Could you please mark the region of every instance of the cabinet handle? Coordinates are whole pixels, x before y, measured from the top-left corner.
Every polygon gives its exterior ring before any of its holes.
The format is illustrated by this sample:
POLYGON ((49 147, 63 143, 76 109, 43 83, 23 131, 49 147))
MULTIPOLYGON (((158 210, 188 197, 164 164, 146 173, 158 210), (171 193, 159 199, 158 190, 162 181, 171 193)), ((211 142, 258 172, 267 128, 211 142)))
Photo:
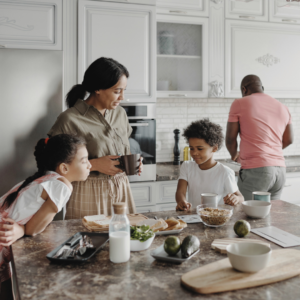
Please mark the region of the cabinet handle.
POLYGON ((291 185, 292 184, 288 185, 284 185, 284 187, 290 187, 291 185))
POLYGON ((244 19, 249 19, 253 20, 256 18, 252 16, 239 16, 239 18, 244 19))
POLYGON ((175 96, 176 97, 187 97, 187 94, 169 94, 170 97, 174 96, 173 97, 175 96))
POLYGON ((0 48, 6 48, 6 46, 4 45, 0 45, 0 48))
POLYGON ((173 13, 181 14, 185 14, 188 12, 184 11, 176 10, 171 10, 168 12, 173 13))
POLYGON ((297 20, 291 19, 282 19, 282 22, 290 22, 297 23, 297 20))

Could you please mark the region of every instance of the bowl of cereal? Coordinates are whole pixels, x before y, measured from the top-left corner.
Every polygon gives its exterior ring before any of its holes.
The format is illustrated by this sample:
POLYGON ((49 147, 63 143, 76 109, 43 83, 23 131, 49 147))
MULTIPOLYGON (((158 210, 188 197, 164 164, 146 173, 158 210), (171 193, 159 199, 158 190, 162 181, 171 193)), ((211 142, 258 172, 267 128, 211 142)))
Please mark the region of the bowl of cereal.
POLYGON ((197 212, 200 217, 205 225, 211 227, 219 227, 225 225, 230 219, 233 213, 233 206, 225 205, 221 204, 216 206, 217 207, 207 204, 197 205, 197 212))

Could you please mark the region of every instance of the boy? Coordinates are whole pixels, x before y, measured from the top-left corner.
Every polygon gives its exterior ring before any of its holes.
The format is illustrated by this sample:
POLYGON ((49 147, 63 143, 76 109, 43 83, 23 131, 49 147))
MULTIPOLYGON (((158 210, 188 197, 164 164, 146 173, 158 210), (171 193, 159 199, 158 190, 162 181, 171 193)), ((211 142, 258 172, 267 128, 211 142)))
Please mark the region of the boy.
POLYGON ((189 144, 191 156, 195 161, 187 161, 182 164, 176 194, 176 199, 177 205, 176 210, 188 210, 193 205, 195 206, 201 204, 201 193, 214 193, 218 194, 220 204, 236 205, 244 201, 244 199, 237 186, 235 179, 234 171, 220 163, 215 161, 213 157, 214 153, 220 149, 224 139, 221 126, 210 122, 208 118, 193 122, 184 130, 183 135, 189 144), (189 195, 189 202, 186 201, 186 196, 187 186, 189 195))

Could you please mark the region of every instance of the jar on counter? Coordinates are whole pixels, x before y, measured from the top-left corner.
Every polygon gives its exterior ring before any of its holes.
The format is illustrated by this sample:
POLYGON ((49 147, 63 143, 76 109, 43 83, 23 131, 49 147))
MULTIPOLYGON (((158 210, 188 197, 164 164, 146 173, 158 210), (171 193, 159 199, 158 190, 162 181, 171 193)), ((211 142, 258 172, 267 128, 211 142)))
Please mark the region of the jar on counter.
POLYGON ((190 150, 189 146, 186 146, 183 151, 183 161, 187 161, 191 160, 190 151, 190 150))
POLYGON ((110 222, 109 227, 109 256, 110 260, 114 263, 120 263, 127 262, 130 258, 130 224, 126 214, 126 203, 114 203, 113 206, 113 216, 110 222))

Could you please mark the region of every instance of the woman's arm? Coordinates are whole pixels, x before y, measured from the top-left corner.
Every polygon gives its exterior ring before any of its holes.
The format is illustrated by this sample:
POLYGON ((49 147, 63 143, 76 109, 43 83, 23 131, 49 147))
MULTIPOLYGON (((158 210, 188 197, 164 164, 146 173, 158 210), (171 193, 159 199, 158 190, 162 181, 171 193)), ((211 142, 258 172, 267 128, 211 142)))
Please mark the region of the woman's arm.
POLYGON ((25 229, 24 225, 20 225, 13 220, 14 219, 7 218, 3 218, 4 223, 0 225, 0 245, 3 246, 7 247, 14 243, 15 241, 24 236, 25 230, 25 229))
POLYGON ((237 203, 241 203, 244 202, 244 198, 240 191, 239 190, 234 193, 230 194, 228 194, 228 195, 224 197, 224 200, 223 198, 225 204, 231 205, 233 206, 239 204, 237 203))
POLYGON ((191 208, 191 204, 186 201, 186 194, 188 183, 188 182, 182 179, 179 179, 177 187, 176 196, 175 195, 177 204, 176 210, 188 210, 191 208))
POLYGON ((89 171, 96 171, 100 172, 104 174, 111 175, 115 175, 118 173, 124 172, 120 169, 121 168, 115 167, 121 163, 115 159, 119 158, 121 156, 117 156, 109 155, 107 156, 105 156, 94 159, 89 160, 89 161, 91 164, 91 170, 89 171))

